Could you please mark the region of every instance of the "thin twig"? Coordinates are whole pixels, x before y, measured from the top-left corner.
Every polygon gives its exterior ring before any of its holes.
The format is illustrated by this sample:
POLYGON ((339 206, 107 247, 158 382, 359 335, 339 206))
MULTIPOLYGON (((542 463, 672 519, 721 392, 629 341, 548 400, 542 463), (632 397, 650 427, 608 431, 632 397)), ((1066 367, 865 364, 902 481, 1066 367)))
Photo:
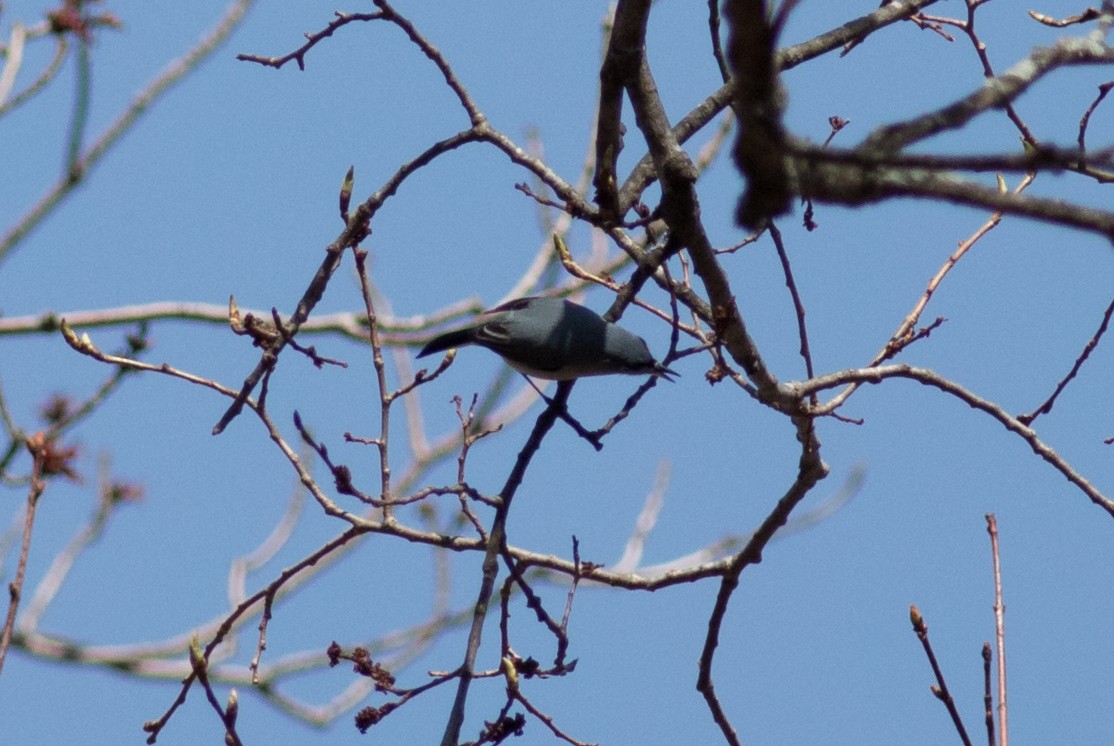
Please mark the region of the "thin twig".
POLYGON ((933 694, 944 704, 961 739, 965 746, 972 746, 970 739, 957 709, 953 698, 946 684, 942 670, 939 665, 934 651, 928 638, 928 626, 916 605, 910 606, 910 618, 914 631, 920 642, 932 669, 937 682, 932 688, 933 694))
POLYGON ((307 42, 296 50, 280 57, 265 57, 257 55, 241 53, 236 55, 236 60, 252 62, 279 69, 292 60, 296 61, 299 69, 305 71, 305 56, 316 44, 331 36, 340 28, 354 22, 365 22, 379 19, 383 17, 383 12, 367 13, 344 13, 337 11, 334 19, 323 30, 316 33, 306 35, 307 42))
POLYGON ((997 656, 998 696, 998 718, 1000 737, 999 746, 1009 746, 1006 666, 1004 632, 1004 624, 1005 606, 1003 600, 998 533, 996 518, 994 514, 986 514, 987 528, 991 543, 994 581, 994 604, 997 656))
POLYGON ((1077 139, 1079 150, 1079 158, 1081 167, 1087 159, 1086 148, 1086 136, 1087 130, 1091 116, 1110 91, 1114 86, 1114 81, 1109 81, 1098 86, 1099 93, 1086 110, 1080 121, 1077 139))
MULTIPOLYGON (((986 45, 976 33, 975 15, 980 3, 967 2, 967 21, 962 27, 982 65, 984 77, 989 80, 996 77, 990 61, 986 45)), ((1008 117, 1018 130, 1024 143, 1030 145, 1034 145, 1038 142, 1017 111, 1011 101, 1003 107, 1008 117)))
MULTIPOLYGON (((311 567, 323 558, 328 556, 338 547, 348 543, 364 532, 359 529, 351 528, 281 573, 277 579, 239 604, 232 612, 228 614, 205 647, 200 656, 206 663, 217 647, 221 645, 234 628, 237 621, 268 596, 272 595, 288 581, 298 575, 303 569, 311 567)), ((143 727, 144 731, 150 734, 147 740, 148 744, 153 744, 162 730, 179 707, 184 703, 188 692, 197 677, 197 668, 195 665, 193 672, 183 680, 178 696, 165 713, 156 720, 146 722, 143 727)))
POLYGON ((542 441, 558 418, 558 411, 566 405, 574 382, 563 381, 558 384, 554 400, 539 416, 529 437, 521 450, 500 494, 503 502, 496 510, 487 542, 483 561, 481 586, 474 607, 472 623, 460 672, 457 691, 441 742, 442 746, 453 746, 457 744, 463 723, 470 684, 473 677, 484 624, 498 571, 499 556, 506 550, 506 523, 511 502, 533 457, 541 446, 542 441))
POLYGON ((539 720, 552 732, 554 736, 574 746, 597 746, 588 742, 581 741, 569 735, 559 728, 556 724, 553 717, 543 712, 537 707, 517 688, 513 694, 513 698, 525 707, 533 716, 539 720))
POLYGON ((75 77, 75 86, 74 105, 67 137, 66 158, 64 173, 70 180, 79 181, 83 177, 82 146, 86 127, 88 120, 92 81, 91 40, 78 35, 77 54, 75 77))
POLYGON ((1027 12, 1034 20, 1044 25, 1056 28, 1063 28, 1070 25, 1084 23, 1098 18, 1102 15, 1097 8, 1090 7, 1078 14, 1061 19, 1057 19, 1053 17, 1031 10, 1027 12))
POLYGON ((1017 420, 1029 426, 1039 415, 1050 413, 1057 398, 1064 390, 1070 381, 1074 379, 1084 363, 1088 358, 1108 329, 1109 323, 1114 312, 1114 300, 1112 300, 1105 311, 1097 331, 1085 345, 1082 351, 1075 361, 1070 371, 1058 384, 1053 392, 1046 401, 1030 413, 1018 415, 1017 420))
POLYGON ((102 484, 97 504, 89 520, 67 543, 53 558, 49 567, 37 585, 20 621, 20 631, 29 631, 37 628, 48 607, 58 593, 75 562, 82 551, 100 537, 109 519, 120 504, 113 493, 111 484, 102 484))
MULTIPOLYGON (((219 46, 238 25, 254 0, 234 0, 214 27, 201 41, 182 57, 175 61, 134 98, 124 111, 97 139, 84 153, 76 165, 76 172, 85 176, 150 107, 161 96, 190 72, 219 46)), ((0 239, 0 265, 20 241, 36 226, 83 180, 71 179, 71 172, 63 175, 0 239)))
MULTIPOLYGON (((5 101, 5 96, 0 91, 0 117, 24 104, 41 91, 51 82, 62 68, 68 52, 69 46, 66 36, 62 35, 56 35, 54 56, 36 79, 29 84, 21 91, 5 101)), ((16 32, 13 24, 13 34, 16 32)), ((5 66, 6 73, 9 66, 5 66)))
MULTIPOLYGON (((1002 217, 1000 211, 991 215, 985 223, 966 239, 962 241, 929 281, 925 290, 887 342, 871 361, 869 366, 876 366, 895 357, 909 345, 927 336, 945 321, 942 317, 937 318, 933 323, 919 330, 915 329, 925 309, 942 282, 956 265, 981 238, 1000 224, 1002 217)), ((831 413, 844 403, 857 388, 853 385, 841 392, 821 408, 821 413, 831 413)), ((1015 188, 1016 192, 1024 191, 1033 181, 1036 176, 1030 172, 1015 188)))
POLYGON ((992 659, 992 648, 988 642, 984 642, 982 649, 984 688, 984 718, 987 735, 988 746, 996 746, 995 735, 995 723, 993 707, 991 667, 992 659))
MULTIPOLYGON (((906 121, 886 125, 878 129, 868 137, 864 144, 864 149, 895 152, 940 133, 962 127, 975 117, 988 111, 1009 106, 1029 88, 1049 73, 1064 67, 1107 64, 1114 60, 1114 48, 1091 44, 1090 40, 1064 37, 1051 46, 1037 48, 1027 57, 997 76, 987 78, 978 89, 949 105, 906 121)), ((1023 133, 1028 132, 1022 123, 1015 122, 1023 133)))
POLYGON ((33 464, 26 504, 21 546, 15 577, 9 586, 9 603, 2 631, 0 631, 0 673, 3 667, 10 644, 26 575, 32 531, 38 502, 45 489, 44 473, 49 451, 52 445, 40 432, 28 438, 27 446, 33 456, 33 464))
POLYGON ((940 390, 959 399, 971 407, 989 415, 1009 431, 1017 435, 1028 444, 1031 450, 1078 488, 1095 504, 1114 517, 1114 501, 1105 495, 1087 479, 1075 469, 1055 450, 1042 441, 1032 429, 1004 410, 1001 406, 974 393, 931 370, 907 365, 891 365, 878 367, 849 370, 823 375, 808 381, 785 384, 786 390, 804 395, 849 383, 867 383, 876 384, 891 378, 906 378, 940 390))
MULTIPOLYGON (((384 520, 391 521, 391 508, 390 503, 392 499, 391 470, 389 455, 390 431, 390 410, 394 397, 388 389, 385 365, 382 352, 382 344, 379 334, 376 308, 372 296, 371 283, 367 269, 367 251, 359 248, 353 248, 357 273, 364 302, 367 322, 370 333, 372 360, 375 372, 376 391, 380 406, 379 415, 380 432, 375 444, 379 453, 380 499, 384 502, 383 513, 384 520)), ((421 382, 415 379, 414 386, 421 382)))
POLYGON ((6 110, 5 103, 12 88, 19 71, 22 66, 24 47, 27 36, 26 27, 19 21, 15 21, 12 25, 8 45, 3 45, 4 57, 4 63, 0 72, 0 115, 6 110))
MULTIPOLYGON (((782 267, 786 285, 789 291, 793 304, 797 322, 799 342, 799 352, 805 364, 806 378, 812 378, 814 374, 813 364, 805 320, 806 312, 793 275, 792 269, 780 231, 772 219, 768 224, 768 229, 771 235, 782 267)), ((817 403, 814 398, 813 404, 817 403)))
MULTIPOLYGON (((852 20, 832 30, 805 42, 778 50, 776 61, 778 69, 783 72, 836 49, 854 39, 859 39, 884 27, 904 19, 921 9, 940 0, 900 0, 886 4, 870 13, 852 20)), ((726 83, 700 103, 673 127, 674 136, 681 145, 730 105, 734 95, 734 80, 726 83)), ((651 153, 646 153, 632 170, 619 191, 619 214, 625 214, 647 187, 658 177, 651 153)))
POLYGON ((730 558, 721 577, 721 583, 713 609, 709 617, 706 636, 699 662, 699 670, 696 687, 703 696, 713 718, 727 742, 733 746, 739 746, 740 742, 715 691, 712 675, 712 665, 730 599, 738 585, 740 575, 747 566, 761 562, 763 551, 778 530, 785 525, 793 511, 819 481, 827 475, 828 467, 820 457, 820 444, 811 418, 798 416, 793 418, 798 431, 798 440, 801 445, 801 455, 796 479, 738 553, 730 558))

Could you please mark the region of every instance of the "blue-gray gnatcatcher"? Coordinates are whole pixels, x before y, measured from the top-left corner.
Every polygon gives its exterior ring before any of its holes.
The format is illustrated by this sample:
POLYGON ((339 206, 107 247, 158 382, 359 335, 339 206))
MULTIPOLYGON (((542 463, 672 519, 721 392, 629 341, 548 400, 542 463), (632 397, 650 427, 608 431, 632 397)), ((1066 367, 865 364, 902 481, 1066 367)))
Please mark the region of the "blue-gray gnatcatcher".
POLYGON ((537 296, 513 300, 484 312, 472 325, 437 336, 422 348, 417 358, 451 348, 474 344, 488 348, 501 356, 517 371, 536 378, 563 381, 585 376, 612 374, 646 374, 668 379, 676 373, 655 360, 643 339, 605 320, 593 311, 565 299, 537 296))

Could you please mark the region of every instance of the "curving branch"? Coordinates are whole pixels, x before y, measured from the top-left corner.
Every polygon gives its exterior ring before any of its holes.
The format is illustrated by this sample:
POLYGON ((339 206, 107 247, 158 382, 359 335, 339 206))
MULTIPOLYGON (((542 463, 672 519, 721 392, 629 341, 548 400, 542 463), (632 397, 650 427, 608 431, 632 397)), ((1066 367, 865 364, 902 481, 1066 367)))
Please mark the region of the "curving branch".
MULTIPOLYGON (((1060 41, 995 77, 982 56, 987 80, 978 90, 935 112, 881 128, 852 150, 832 150, 797 141, 781 129, 776 74, 823 54, 856 45, 889 24, 912 17, 933 0, 892 1, 873 12, 809 41, 776 51, 773 44, 792 0, 776 15, 766 14, 772 3, 752 2, 726 17, 750 21, 744 41, 750 64, 676 124, 669 122, 646 52, 650 0, 619 1, 600 70, 599 115, 588 162, 595 203, 586 194, 589 176, 567 179, 548 164, 535 143, 525 148, 491 124, 439 49, 385 0, 376 0, 374 13, 341 14, 283 58, 242 58, 275 67, 304 62, 314 48, 354 21, 385 21, 397 27, 441 74, 468 121, 464 130, 444 135, 402 165, 350 212, 353 175, 346 177, 341 199, 342 226, 287 320, 273 311, 254 314, 271 325, 254 338, 264 348, 258 364, 238 389, 171 367, 106 353, 73 329, 169 318, 245 326, 237 311, 209 304, 169 303, 0 319, 0 336, 59 331, 77 352, 125 371, 154 372, 202 385, 233 402, 213 432, 220 432, 244 409, 254 413, 321 515, 337 520, 344 529, 249 593, 246 576, 289 537, 298 516, 289 511, 260 550, 229 568, 229 604, 222 614, 200 626, 196 645, 185 635, 142 646, 94 646, 45 635, 36 626, 57 586, 43 585, 43 600, 14 632, 14 643, 45 657, 113 667, 136 676, 179 679, 182 688, 166 712, 147 726, 153 741, 196 683, 203 687, 231 742, 236 742, 236 702, 219 703, 213 684, 256 684, 274 705, 313 722, 335 717, 376 691, 397 697, 387 705, 362 711, 357 721, 370 725, 416 695, 456 680, 456 691, 441 743, 459 744, 475 679, 505 680, 508 695, 496 719, 485 725, 481 741, 502 740, 520 726, 509 710, 518 702, 558 738, 577 743, 527 698, 517 678, 538 672, 512 651, 509 620, 512 599, 518 599, 557 644, 556 664, 543 675, 568 674, 568 621, 575 588, 586 586, 648 591, 707 580, 719 584, 716 599, 708 611, 696 685, 726 742, 740 742, 714 684, 713 668, 728 608, 746 568, 761 561, 769 541, 815 516, 800 509, 801 502, 827 474, 814 418, 835 413, 858 385, 903 377, 932 387, 995 419, 1112 516, 1114 504, 1035 434, 1030 422, 926 368, 879 364, 934 328, 914 329, 933 291, 971 244, 1005 214, 1025 216, 1114 237, 1114 213, 1020 193, 1038 170, 1074 171, 1100 182, 1105 178, 1092 167, 1112 162, 1110 148, 1085 154, 1079 149, 1035 145, 1026 152, 972 156, 912 154, 904 150, 937 134, 963 127, 979 114, 1009 105, 1033 83, 1056 68, 1114 60, 1098 36, 1060 41), (639 564, 665 488, 657 483, 618 563, 610 568, 582 561, 575 543, 572 559, 538 553, 511 543, 507 528, 512 502, 555 421, 565 417, 572 384, 563 382, 538 416, 496 496, 480 494, 466 472, 471 445, 523 414, 544 395, 523 386, 503 404, 508 378, 497 379, 468 406, 457 400, 458 429, 427 439, 419 395, 422 385, 446 369, 416 370, 406 350, 395 350, 395 370, 388 369, 383 346, 420 344, 428 327, 478 310, 478 301, 466 301, 428 317, 395 319, 371 282, 361 242, 369 236, 372 221, 413 176, 434 161, 474 143, 511 160, 541 193, 521 188, 540 205, 560 211, 556 256, 540 250, 514 287, 524 291, 542 285, 568 292, 596 282, 616 296, 608 318, 617 318, 650 281, 668 293, 672 312, 653 311, 672 328, 670 357, 710 352, 709 384, 730 378, 740 386, 726 388, 785 416, 799 445, 798 467, 784 479, 789 485, 754 531, 737 530, 686 556, 647 567, 639 564), (707 158, 690 157, 683 145, 734 102, 749 136, 758 132, 748 174, 759 187, 764 164, 774 169, 772 202, 751 212, 763 221, 795 191, 819 201, 855 205, 899 197, 931 198, 997 211, 981 230, 953 254, 876 361, 866 368, 814 376, 802 289, 797 287, 786 241, 775 224, 768 225, 792 304, 792 325, 808 378, 784 383, 749 329, 728 253, 715 250, 700 210, 699 178, 707 158), (373 641, 390 649, 392 663, 410 662, 446 629, 467 629, 460 665, 410 689, 396 688, 381 659, 329 649, 329 661, 354 660, 380 678, 357 679, 323 707, 313 707, 280 690, 283 676, 325 664, 319 650, 263 660, 268 623, 281 602, 371 535, 433 548, 438 594, 427 621, 373 641), (324 463, 332 485, 320 481, 309 458, 293 448, 267 408, 268 388, 280 354, 301 333, 335 332, 370 344, 376 422, 367 438, 344 433, 344 441, 373 448, 371 487, 355 485, 363 478, 327 453, 328 438, 315 439, 295 412, 295 427, 324 463), (313 316, 347 249, 353 249, 363 312, 313 316), (578 265, 559 236, 575 221, 599 229, 592 238, 624 253, 603 271, 578 265), (475 601, 459 609, 449 607, 449 553, 482 558, 475 601), (502 571, 500 667, 480 664, 482 637, 502 571), (390 448, 390 408, 402 400, 411 460, 397 472, 390 448), (1024 185, 1011 194, 950 173, 1025 170, 1024 185), (620 186, 616 170, 625 137, 639 137, 648 152, 620 186), (249 665, 233 665, 231 653, 254 619, 260 620, 254 655, 249 665), (568 588, 564 615, 549 613, 537 579, 568 588), (431 466, 457 456, 455 483, 423 487, 431 466), (629 101, 638 131, 624 133, 621 110, 629 101), (659 204, 641 204, 649 184, 661 184, 659 204), (817 402, 818 393, 848 386, 826 404, 817 402), (551 268, 563 269, 576 280, 552 281, 551 268), (696 340, 689 349, 676 350, 681 332, 696 340), (453 508, 450 522, 437 516, 445 503, 453 508)), ((719 43, 717 4, 709 4, 712 56, 726 79, 727 65, 719 43)), ((61 581, 88 532, 48 575, 61 581)), ((598 434, 622 420, 647 387, 642 387, 598 434)), ((0 398, 0 414, 14 442, 18 429, 0 398)), ((982 3, 968 2, 967 31, 974 42, 974 10, 982 3)))
POLYGON ((801 188, 811 199, 850 206, 860 206, 900 197, 928 198, 965 206, 988 209, 1006 214, 1030 218, 1094 233, 1114 241, 1114 212, 1091 208, 1067 201, 1026 195, 1007 191, 932 170, 873 166, 868 162, 835 164, 800 160, 797 165, 801 188))
POLYGON ((199 43, 179 59, 172 63, 138 94, 121 114, 93 143, 71 162, 67 171, 0 239, 0 266, 15 247, 79 184, 83 182, 90 171, 150 107, 156 101, 218 48, 238 26, 254 0, 234 0, 211 31, 202 38, 199 43))
MULTIPOLYGON (((835 50, 855 40, 861 40, 870 34, 896 22, 910 17, 919 10, 941 0, 899 0, 884 4, 878 10, 848 22, 813 39, 779 50, 776 56, 777 69, 783 72, 810 60, 835 50)), ((674 134, 679 143, 683 144, 694 134, 702 129, 729 106, 735 94, 735 83, 731 79, 713 93, 674 125, 674 134)), ((656 174, 651 154, 647 152, 632 170, 622 187, 619 196, 620 214, 625 214, 649 184, 654 182, 656 174)))
POLYGON ((977 90, 950 105, 906 121, 885 125, 870 135, 863 144, 863 150, 891 153, 943 132, 961 127, 982 113, 1004 107, 1014 101, 1034 84, 1048 74, 1060 68, 1082 65, 1107 64, 1114 61, 1114 48, 1089 38, 1065 38, 1057 41, 1053 46, 1035 49, 1029 56, 998 76, 987 78, 977 90))
POLYGON ((1053 449, 1041 440, 1034 430, 993 402, 977 395, 958 384, 931 370, 902 364, 841 371, 819 376, 807 381, 786 383, 786 387, 802 396, 806 396, 850 383, 863 383, 876 384, 891 378, 906 378, 937 389, 962 401, 972 408, 984 412, 1027 443, 1033 452, 1059 472, 1097 505, 1114 517, 1114 500, 1106 496, 1053 449))

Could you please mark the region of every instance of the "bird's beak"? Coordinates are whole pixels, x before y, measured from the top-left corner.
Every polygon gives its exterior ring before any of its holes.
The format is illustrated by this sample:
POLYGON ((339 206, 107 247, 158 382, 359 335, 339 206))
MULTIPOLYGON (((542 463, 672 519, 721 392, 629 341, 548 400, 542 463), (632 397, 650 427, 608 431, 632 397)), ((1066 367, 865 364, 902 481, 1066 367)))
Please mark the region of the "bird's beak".
POLYGON ((679 374, 660 363, 655 362, 651 374, 652 375, 670 382, 673 382, 673 377, 679 376, 679 374))

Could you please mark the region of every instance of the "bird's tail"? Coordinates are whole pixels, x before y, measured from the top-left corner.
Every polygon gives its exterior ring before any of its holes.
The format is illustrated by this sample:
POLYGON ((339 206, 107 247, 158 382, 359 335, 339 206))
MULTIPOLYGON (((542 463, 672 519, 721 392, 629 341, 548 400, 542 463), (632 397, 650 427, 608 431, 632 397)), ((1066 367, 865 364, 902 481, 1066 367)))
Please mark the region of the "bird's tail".
POLYGON ((438 352, 472 343, 474 340, 474 328, 466 328, 458 330, 447 332, 434 338, 423 347, 417 355, 418 358, 438 352))

